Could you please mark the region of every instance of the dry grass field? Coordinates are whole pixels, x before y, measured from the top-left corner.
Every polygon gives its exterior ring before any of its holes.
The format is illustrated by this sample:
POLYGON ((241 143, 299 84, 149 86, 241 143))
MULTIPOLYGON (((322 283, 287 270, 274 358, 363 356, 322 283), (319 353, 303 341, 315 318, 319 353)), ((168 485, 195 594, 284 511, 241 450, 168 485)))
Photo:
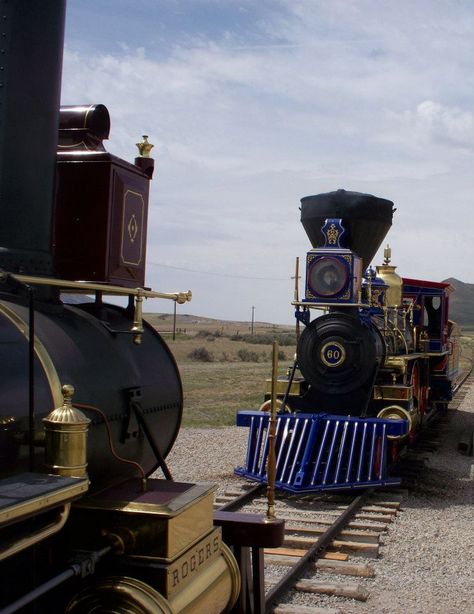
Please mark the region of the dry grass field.
MULTIPOLYGON (((183 426, 205 427, 234 425, 236 411, 240 409, 257 409, 263 401, 266 379, 271 377, 272 340, 276 338, 281 341, 279 367, 280 373, 285 373, 292 363, 295 351, 295 329, 290 326, 281 326, 258 322, 254 324, 253 336, 250 323, 215 320, 203 317, 178 315, 173 340, 173 316, 166 314, 145 314, 146 320, 162 334, 176 359, 183 380, 184 396, 184 407, 183 426)), ((467 369, 474 357, 474 333, 469 331, 462 336, 461 370, 467 369)))
POLYGON ((279 367, 283 374, 293 360, 295 349, 295 332, 293 327, 273 325, 259 322, 254 324, 253 337, 250 323, 214 320, 201 317, 177 315, 176 334, 173 340, 173 316, 163 314, 145 314, 145 319, 160 332, 168 344, 177 362, 183 380, 184 396, 184 407, 183 426, 227 426, 235 424, 235 412, 240 409, 257 409, 262 402, 265 390, 265 380, 271 376, 272 340, 277 338, 290 345, 281 345, 279 367), (259 342, 253 344, 249 339, 259 342))
POLYGON ((460 368, 461 372, 468 370, 474 361, 474 331, 463 331, 461 338, 461 347, 460 364, 460 368))

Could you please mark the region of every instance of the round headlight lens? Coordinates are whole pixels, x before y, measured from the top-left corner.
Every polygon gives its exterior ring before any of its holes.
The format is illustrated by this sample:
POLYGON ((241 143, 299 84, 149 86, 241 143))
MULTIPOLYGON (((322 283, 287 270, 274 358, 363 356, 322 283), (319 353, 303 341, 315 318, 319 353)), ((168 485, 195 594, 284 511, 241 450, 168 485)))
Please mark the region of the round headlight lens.
POLYGON ((309 273, 309 284, 314 294, 325 297, 333 296, 341 292, 346 286, 348 278, 347 267, 340 261, 331 257, 323 257, 316 260, 312 266, 309 273))

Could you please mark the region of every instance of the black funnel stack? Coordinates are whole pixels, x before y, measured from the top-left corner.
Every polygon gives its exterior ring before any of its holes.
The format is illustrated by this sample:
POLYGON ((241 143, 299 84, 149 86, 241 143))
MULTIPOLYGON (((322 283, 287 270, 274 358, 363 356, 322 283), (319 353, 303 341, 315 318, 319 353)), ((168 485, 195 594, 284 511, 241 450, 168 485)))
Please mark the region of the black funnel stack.
POLYGON ((324 246, 324 239, 321 228, 327 218, 340 218, 347 234, 343 238, 344 246, 354 251, 363 259, 363 267, 367 268, 385 237, 392 223, 393 210, 393 201, 376 197, 372 195, 340 189, 336 191, 301 198, 301 222, 314 248, 324 246))
POLYGON ((0 267, 11 272, 45 275, 52 274, 52 257, 51 253, 54 186, 58 129, 65 8, 64 0, 16 0, 2 3, 2 38, 0 56, 0 267))

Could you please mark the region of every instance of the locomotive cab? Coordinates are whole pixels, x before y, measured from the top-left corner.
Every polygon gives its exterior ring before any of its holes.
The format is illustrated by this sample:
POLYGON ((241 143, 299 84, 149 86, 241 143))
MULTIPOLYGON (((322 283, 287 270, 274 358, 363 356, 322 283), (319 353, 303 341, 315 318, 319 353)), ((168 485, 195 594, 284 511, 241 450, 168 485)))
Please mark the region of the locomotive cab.
POLYGON ((453 383, 458 373, 459 351, 459 327, 449 319, 449 298, 453 290, 451 284, 404 278, 403 283, 404 298, 413 301, 416 306, 414 313, 414 324, 418 351, 426 356, 427 364, 426 368, 427 406, 430 409, 438 408, 445 409, 452 396, 452 389, 453 383))

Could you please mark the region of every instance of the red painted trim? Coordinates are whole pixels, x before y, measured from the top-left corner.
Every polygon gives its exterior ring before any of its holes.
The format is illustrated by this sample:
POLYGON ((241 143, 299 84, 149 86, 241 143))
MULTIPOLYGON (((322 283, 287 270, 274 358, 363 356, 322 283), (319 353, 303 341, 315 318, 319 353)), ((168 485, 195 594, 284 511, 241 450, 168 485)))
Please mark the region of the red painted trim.
POLYGON ((436 282, 432 281, 420 280, 408 278, 403 277, 402 280, 404 285, 417 286, 423 288, 431 288, 448 289, 448 293, 454 291, 454 288, 450 284, 442 282, 436 282))

